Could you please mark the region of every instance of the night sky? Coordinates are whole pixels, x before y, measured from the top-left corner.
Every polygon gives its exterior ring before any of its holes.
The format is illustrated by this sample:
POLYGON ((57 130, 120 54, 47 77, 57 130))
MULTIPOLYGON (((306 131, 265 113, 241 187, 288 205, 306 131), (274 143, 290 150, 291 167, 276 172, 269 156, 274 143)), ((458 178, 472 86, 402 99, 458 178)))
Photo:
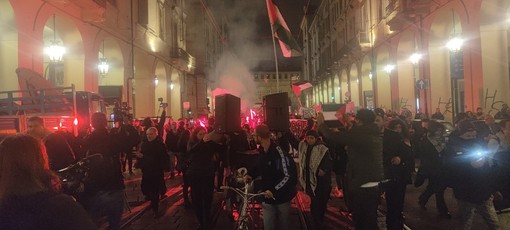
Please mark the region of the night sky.
MULTIPOLYGON (((229 48, 241 59, 247 61, 251 69, 268 70, 273 65, 267 63, 274 63, 274 56, 271 33, 265 0, 230 0, 226 5, 226 16, 228 19, 229 48)), ((317 6, 321 0, 273 0, 278 7, 283 17, 297 42, 302 46, 302 37, 300 29, 300 25, 305 13, 304 9, 308 4, 317 6)), ((301 68, 301 57, 293 58, 283 58, 280 48, 277 42, 277 54, 281 69, 297 70, 301 68)))

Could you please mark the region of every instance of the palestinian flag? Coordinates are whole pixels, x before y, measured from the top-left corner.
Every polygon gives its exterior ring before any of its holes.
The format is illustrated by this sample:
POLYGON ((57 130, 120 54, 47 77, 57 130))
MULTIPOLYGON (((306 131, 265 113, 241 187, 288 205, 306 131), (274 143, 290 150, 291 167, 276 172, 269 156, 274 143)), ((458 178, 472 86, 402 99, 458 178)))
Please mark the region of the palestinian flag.
POLYGON ((307 81, 300 81, 292 84, 292 88, 296 96, 296 97, 300 97, 299 96, 301 92, 302 91, 312 87, 314 86, 309 82, 307 81))
POLYGON ((292 57, 301 56, 302 52, 297 42, 293 37, 288 27, 279 10, 272 0, 266 0, 268 12, 270 23, 273 28, 274 35, 278 40, 284 57, 292 57))

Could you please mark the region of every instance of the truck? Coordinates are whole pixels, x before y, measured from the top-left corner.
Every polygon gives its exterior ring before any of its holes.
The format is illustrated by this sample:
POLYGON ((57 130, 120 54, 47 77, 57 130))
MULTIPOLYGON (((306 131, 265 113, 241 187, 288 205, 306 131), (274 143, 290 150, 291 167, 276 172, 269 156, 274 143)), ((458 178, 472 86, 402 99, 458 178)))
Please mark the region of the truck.
POLYGON ((30 117, 37 116, 43 119, 45 127, 50 130, 65 130, 71 132, 75 135, 87 133, 90 129, 90 119, 92 114, 96 112, 106 112, 105 104, 101 95, 97 93, 84 91, 77 91, 74 85, 63 87, 55 87, 38 73, 30 69, 22 68, 18 68, 16 71, 18 77, 19 89, 10 91, 0 91, 0 137, 12 134, 25 132, 27 129, 27 121, 30 117))

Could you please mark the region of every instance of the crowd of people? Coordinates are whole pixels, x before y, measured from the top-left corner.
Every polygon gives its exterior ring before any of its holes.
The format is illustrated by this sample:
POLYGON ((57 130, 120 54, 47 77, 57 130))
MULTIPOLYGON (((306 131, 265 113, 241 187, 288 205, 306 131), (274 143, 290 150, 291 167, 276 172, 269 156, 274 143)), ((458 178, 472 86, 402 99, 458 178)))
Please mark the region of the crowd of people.
POLYGON ((490 229, 509 229, 510 191, 510 113, 507 109, 498 116, 499 124, 492 116, 481 112, 456 114, 455 131, 448 135, 437 110, 430 120, 420 113, 415 116, 420 119, 417 123, 409 110, 397 114, 378 109, 361 109, 351 116, 338 116, 338 125, 331 126, 321 113, 300 123, 298 131, 291 123, 292 130, 272 130, 263 124, 252 127, 243 125, 241 130, 225 134, 215 133, 215 119, 210 117, 204 125, 197 125, 185 119, 167 121, 165 109, 156 123, 149 117, 134 125, 130 117, 118 120, 114 128, 109 129, 106 114, 94 113, 90 121, 94 130, 85 136, 77 138, 63 132, 50 132, 44 126, 41 118, 35 117, 28 119, 28 133, 6 137, 0 144, 0 228, 5 229, 19 229, 18 225, 23 223, 23 229, 96 229, 106 217, 109 229, 119 229, 124 203, 124 176, 138 168, 142 173, 141 189, 156 219, 163 216, 158 204, 166 192, 164 173, 169 172, 171 179, 182 174, 183 199, 185 208, 194 208, 199 229, 212 229, 211 208, 214 191, 219 192, 238 168, 246 167, 249 173, 243 178, 245 182, 256 181, 254 189, 265 194, 262 201, 264 229, 290 229, 291 202, 299 190, 311 198, 310 210, 315 230, 326 228, 324 217, 332 188, 333 174, 338 188, 342 189, 344 200, 356 229, 378 229, 377 210, 384 198, 387 208, 386 229, 404 229, 404 202, 407 185, 419 187, 428 182, 416 205, 425 210, 430 197, 434 194, 439 218, 448 219, 452 217, 444 199, 444 192, 448 187, 452 188, 457 201, 463 229, 471 229, 474 214, 481 214, 490 229), (81 159, 96 154, 102 157, 90 159, 88 177, 84 182, 81 194, 72 198, 61 193, 61 184, 56 172, 81 159), (36 212, 32 208, 36 206, 45 207, 52 212, 36 212))

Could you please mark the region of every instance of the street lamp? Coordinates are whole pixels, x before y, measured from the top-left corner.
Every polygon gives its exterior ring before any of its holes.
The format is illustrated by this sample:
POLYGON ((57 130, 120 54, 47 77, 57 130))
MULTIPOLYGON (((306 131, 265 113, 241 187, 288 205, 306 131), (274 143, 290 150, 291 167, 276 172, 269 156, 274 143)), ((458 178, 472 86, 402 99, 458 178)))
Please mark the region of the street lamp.
POLYGON ((109 68, 109 64, 107 58, 105 57, 104 48, 104 42, 103 40, 101 55, 103 56, 99 59, 98 68, 100 76, 104 77, 108 74, 109 68))
POLYGON ((415 65, 419 62, 422 57, 422 54, 417 53, 413 53, 410 57, 409 59, 412 64, 415 65))
POLYGON ((416 88, 416 70, 418 66, 418 64, 422 57, 422 54, 418 53, 413 53, 410 57, 409 59, 410 61, 413 65, 413 79, 415 99, 415 103, 416 113, 418 113, 420 109, 420 97, 419 92, 416 88))
POLYGON ((463 50, 462 52, 463 39, 455 36, 448 41, 446 46, 450 51, 450 68, 451 86, 452 108, 453 108, 452 115, 452 119, 455 119, 455 114, 461 111, 462 107, 459 107, 459 103, 462 99, 459 94, 458 83, 458 79, 463 79, 464 75, 463 50))
POLYGON ((463 39, 462 39, 458 37, 454 37, 447 42, 446 46, 450 51, 455 52, 456 52, 460 51, 463 44, 463 39))
POLYGON ((391 75, 391 72, 395 69, 395 65, 388 64, 388 66, 387 64, 384 68, 384 71, 390 75, 391 75))
POLYGON ((60 41, 57 41, 56 36, 56 30, 55 15, 53 15, 53 40, 50 41, 50 46, 44 48, 44 53, 48 55, 49 58, 52 63, 57 63, 62 61, 62 58, 65 52, 65 48, 61 45, 60 46, 60 41))

